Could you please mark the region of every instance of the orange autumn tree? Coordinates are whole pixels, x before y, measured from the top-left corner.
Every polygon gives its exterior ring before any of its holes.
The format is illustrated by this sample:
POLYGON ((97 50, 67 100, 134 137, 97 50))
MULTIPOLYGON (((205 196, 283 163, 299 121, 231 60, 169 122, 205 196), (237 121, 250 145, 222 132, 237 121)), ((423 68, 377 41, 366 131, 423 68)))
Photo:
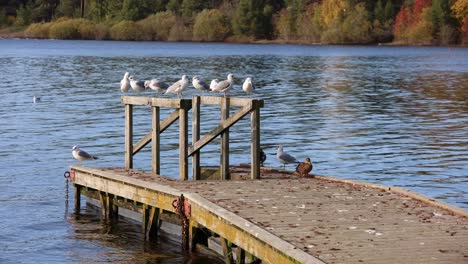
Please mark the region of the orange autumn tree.
POLYGON ((468 44, 468 0, 458 0, 453 3, 453 4, 451 8, 454 14, 454 15, 459 22, 461 26, 460 30, 461 32, 461 43, 464 44, 468 44))
POLYGON ((430 12, 428 8, 430 7, 432 0, 414 0, 414 3, 411 5, 409 1, 407 0, 401 7, 395 19, 395 25, 394 32, 396 40, 402 42, 406 44, 427 44, 426 42, 430 41, 432 37, 431 38, 432 29, 431 24, 428 18, 430 12))

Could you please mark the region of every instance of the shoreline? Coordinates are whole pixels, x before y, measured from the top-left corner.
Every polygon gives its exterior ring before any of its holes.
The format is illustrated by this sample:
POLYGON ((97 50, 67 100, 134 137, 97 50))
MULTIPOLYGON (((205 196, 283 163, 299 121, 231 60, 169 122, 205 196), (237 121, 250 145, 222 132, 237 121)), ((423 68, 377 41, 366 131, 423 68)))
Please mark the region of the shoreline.
MULTIPOLYGON (((270 40, 266 39, 253 40, 249 41, 241 40, 236 40, 231 38, 221 42, 217 41, 212 42, 206 41, 206 43, 222 43, 245 44, 264 44, 293 45, 321 46, 379 46, 412 47, 460 47, 458 48, 468 47, 468 44, 444 45, 428 45, 408 44, 397 42, 377 43, 359 44, 353 43, 331 44, 317 43, 309 42, 298 40, 288 40, 288 41, 277 39, 270 40)), ((10 28, 2 28, 0 31, 0 39, 41 39, 56 40, 51 38, 33 38, 24 36, 24 30, 17 30, 10 28)), ((123 41, 146 42, 151 42, 153 41, 125 40, 103 39, 105 41, 123 41)), ((96 41, 99 39, 59 39, 62 40, 87 40, 96 41)), ((174 41, 177 42, 200 43, 200 41, 174 41)), ((154 42, 175 42, 173 41, 155 40, 154 42)))

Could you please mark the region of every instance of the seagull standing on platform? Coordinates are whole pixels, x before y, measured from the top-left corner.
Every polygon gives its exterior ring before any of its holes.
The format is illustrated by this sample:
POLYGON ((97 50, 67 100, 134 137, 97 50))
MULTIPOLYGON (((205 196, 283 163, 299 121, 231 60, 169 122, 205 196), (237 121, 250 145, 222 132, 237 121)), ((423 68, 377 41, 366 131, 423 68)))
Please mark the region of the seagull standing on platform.
POLYGON ((129 92, 128 91, 130 88, 129 74, 127 71, 124 75, 123 79, 120 82, 120 88, 123 93, 129 92))
POLYGON ((187 88, 189 84, 189 80, 187 76, 185 75, 183 75, 181 79, 173 84, 166 90, 165 94, 171 93, 176 94, 177 94, 179 98, 182 96, 182 92, 187 88))
POLYGON ((210 90, 210 86, 205 82, 202 80, 201 80, 199 76, 193 76, 192 81, 192 83, 193 87, 199 91, 199 95, 200 94, 204 91, 208 91, 210 90))
POLYGON ((311 162, 310 158, 306 158, 304 162, 300 162, 296 167, 296 172, 301 176, 305 177, 312 171, 313 167, 312 163, 311 162))
POLYGON ((140 93, 146 90, 145 89, 144 81, 137 80, 134 76, 131 76, 129 77, 130 83, 131 88, 139 94, 140 93))
POLYGON ((214 87, 219 83, 219 80, 217 79, 215 79, 211 81, 210 86, 211 87, 209 87, 212 92, 214 91, 214 87))
POLYGON ((73 157, 79 161, 94 160, 98 159, 98 157, 91 155, 88 153, 82 150, 81 150, 76 146, 75 145, 72 149, 72 153, 73 157))
POLYGON ((251 77, 248 77, 244 82, 242 87, 243 91, 247 93, 247 95, 251 95, 255 89, 255 86, 253 82, 251 77))
POLYGON ((283 169, 285 169, 285 166, 290 163, 299 163, 296 159, 296 158, 285 152, 283 152, 283 147, 281 144, 278 148, 277 153, 277 158, 283 165, 283 169))
POLYGON ((226 96, 226 92, 232 88, 234 80, 232 79, 234 78, 233 74, 228 74, 227 79, 227 80, 222 81, 217 84, 213 87, 212 91, 217 92, 223 92, 224 94, 224 96, 226 96))
POLYGON ((158 94, 169 87, 169 85, 168 84, 158 79, 153 79, 149 81, 145 81, 144 86, 146 87, 144 88, 150 89, 157 92, 157 95, 160 95, 158 94))

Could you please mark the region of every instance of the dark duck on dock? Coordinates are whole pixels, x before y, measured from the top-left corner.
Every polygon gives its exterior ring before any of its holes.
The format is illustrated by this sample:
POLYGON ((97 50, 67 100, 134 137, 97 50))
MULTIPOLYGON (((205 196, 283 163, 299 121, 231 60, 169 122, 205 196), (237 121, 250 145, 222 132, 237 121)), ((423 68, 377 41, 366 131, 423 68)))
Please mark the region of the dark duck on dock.
POLYGON ((263 149, 260 149, 260 166, 262 166, 263 168, 264 164, 264 163, 267 157, 266 156, 265 151, 264 153, 263 149))
POLYGON ((304 177, 308 176, 311 171, 312 171, 313 167, 312 163, 311 162, 310 158, 306 158, 304 162, 300 162, 297 166, 296 168, 296 172, 301 176, 304 177))

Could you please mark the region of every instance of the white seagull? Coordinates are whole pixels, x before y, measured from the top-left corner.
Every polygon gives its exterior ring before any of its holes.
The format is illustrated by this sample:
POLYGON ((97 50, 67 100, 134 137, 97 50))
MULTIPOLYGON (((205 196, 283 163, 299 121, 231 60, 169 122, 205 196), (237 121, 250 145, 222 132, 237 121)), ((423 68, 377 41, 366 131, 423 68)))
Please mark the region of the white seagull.
POLYGON ((187 88, 189 84, 189 80, 187 76, 185 75, 183 75, 181 79, 173 84, 166 90, 165 94, 171 93, 179 95, 177 96, 180 97, 181 97, 183 91, 187 88))
POLYGON ((192 84, 194 88, 198 90, 199 92, 200 93, 204 91, 208 91, 210 90, 210 86, 205 82, 198 76, 193 76, 192 80, 192 84))
POLYGON ((145 90, 144 81, 137 80, 134 76, 131 76, 129 77, 130 83, 131 88, 139 94, 145 90))
POLYGON ((217 79, 215 79, 211 81, 210 86, 211 87, 209 87, 212 92, 214 91, 214 87, 219 83, 219 80, 217 79))
POLYGON ((242 87, 243 91, 247 93, 249 95, 251 95, 255 89, 255 86, 253 82, 252 83, 252 78, 250 77, 248 77, 244 82, 242 87))
POLYGON ((285 152, 283 152, 283 146, 281 145, 279 145, 277 152, 277 158, 283 165, 283 169, 285 169, 286 164, 293 163, 298 163, 300 162, 296 160, 296 158, 285 152))
POLYGON ((41 101, 41 97, 33 96, 33 103, 35 104, 41 101))
POLYGON ((79 161, 91 160, 95 160, 99 158, 88 153, 82 150, 81 150, 76 146, 75 145, 72 149, 72 153, 73 157, 79 161))
POLYGON ((164 82, 159 80, 160 79, 153 79, 149 81, 145 81, 144 86, 146 87, 144 88, 150 89, 157 92, 157 94, 158 94, 169 87, 169 85, 168 84, 164 82))
POLYGON ((129 74, 127 71, 124 75, 123 79, 120 82, 120 88, 122 92, 127 93, 130 88, 130 82, 128 78, 129 78, 129 74))
POLYGON ((220 82, 213 87, 212 91, 217 92, 223 92, 224 94, 224 96, 226 96, 226 92, 232 88, 233 82, 233 74, 228 74, 227 79, 220 82))

